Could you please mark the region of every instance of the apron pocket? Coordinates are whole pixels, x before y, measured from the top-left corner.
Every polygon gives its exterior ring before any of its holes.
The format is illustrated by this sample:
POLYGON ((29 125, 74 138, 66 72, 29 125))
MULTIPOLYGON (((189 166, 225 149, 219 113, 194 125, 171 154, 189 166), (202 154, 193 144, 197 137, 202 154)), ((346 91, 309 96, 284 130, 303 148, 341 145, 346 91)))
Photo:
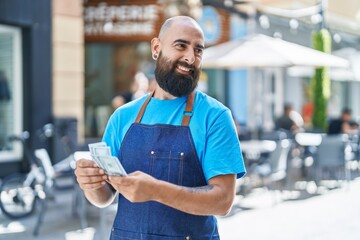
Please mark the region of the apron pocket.
POLYGON ((156 150, 150 152, 150 175, 158 179, 173 183, 178 185, 182 185, 183 172, 184 166, 184 158, 185 154, 183 152, 161 151, 154 151, 156 150))

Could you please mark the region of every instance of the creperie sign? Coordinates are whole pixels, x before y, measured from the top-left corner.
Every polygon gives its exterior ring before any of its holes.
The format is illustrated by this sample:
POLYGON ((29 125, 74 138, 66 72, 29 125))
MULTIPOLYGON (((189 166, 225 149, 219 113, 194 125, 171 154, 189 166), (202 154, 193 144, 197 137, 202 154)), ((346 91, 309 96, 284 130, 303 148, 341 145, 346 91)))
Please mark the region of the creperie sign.
POLYGON ((115 41, 147 41, 157 35, 161 23, 163 19, 161 12, 158 5, 156 5, 156 1, 152 4, 143 4, 147 1, 138 1, 138 5, 133 3, 137 1, 131 1, 133 4, 115 5, 111 5, 111 2, 86 3, 84 7, 84 21, 85 41, 90 42, 115 41))

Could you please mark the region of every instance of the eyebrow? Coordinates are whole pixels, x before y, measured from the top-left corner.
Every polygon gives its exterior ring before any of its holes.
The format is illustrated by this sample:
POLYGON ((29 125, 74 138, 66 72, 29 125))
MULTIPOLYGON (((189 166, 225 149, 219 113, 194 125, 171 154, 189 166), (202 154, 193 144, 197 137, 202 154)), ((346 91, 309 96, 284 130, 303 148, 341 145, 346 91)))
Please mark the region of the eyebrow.
MULTIPOLYGON (((182 43, 190 45, 190 41, 189 41, 182 39, 177 39, 173 42, 176 43, 182 43)), ((196 44, 196 47, 200 49, 204 49, 205 47, 204 46, 200 44, 196 44)))

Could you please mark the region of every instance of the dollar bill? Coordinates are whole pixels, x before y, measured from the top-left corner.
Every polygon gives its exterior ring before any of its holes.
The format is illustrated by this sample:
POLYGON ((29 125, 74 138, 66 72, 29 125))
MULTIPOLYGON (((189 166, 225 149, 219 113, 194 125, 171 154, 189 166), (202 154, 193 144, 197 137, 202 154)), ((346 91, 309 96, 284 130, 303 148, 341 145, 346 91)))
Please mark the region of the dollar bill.
POLYGON ((113 156, 99 156, 100 160, 104 163, 105 167, 104 169, 106 174, 109 175, 123 176, 127 176, 127 174, 120 162, 118 158, 113 156))
POLYGON ((88 144, 88 148, 89 147, 91 154, 92 152, 92 150, 96 147, 106 147, 107 146, 105 142, 96 142, 98 143, 94 143, 88 144))
POLYGON ((98 146, 93 148, 93 152, 92 154, 96 156, 111 156, 111 152, 110 147, 106 146, 98 146))
POLYGON ((101 152, 101 149, 100 151, 96 151, 95 149, 101 147, 105 147, 107 146, 105 142, 100 142, 96 143, 88 144, 89 148, 92 158, 92 159, 97 165, 99 167, 104 169, 104 167, 100 160, 97 156, 99 156, 95 153, 97 152, 101 152))
POLYGON ((88 144, 92 160, 96 163, 98 167, 104 169, 105 173, 109 175, 123 176, 127 176, 127 174, 117 157, 111 156, 111 151, 110 147, 106 145, 107 144, 103 142, 100 142, 96 143, 88 144))

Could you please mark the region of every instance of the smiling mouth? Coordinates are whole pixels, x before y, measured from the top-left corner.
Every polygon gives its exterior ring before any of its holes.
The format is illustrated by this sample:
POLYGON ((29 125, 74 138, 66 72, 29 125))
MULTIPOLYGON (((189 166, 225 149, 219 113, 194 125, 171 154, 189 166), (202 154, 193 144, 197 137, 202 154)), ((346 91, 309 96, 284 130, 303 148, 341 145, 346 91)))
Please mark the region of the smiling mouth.
POLYGON ((193 71, 193 69, 191 68, 186 67, 182 65, 177 65, 176 69, 177 67, 178 71, 179 69, 181 73, 191 74, 193 71))

